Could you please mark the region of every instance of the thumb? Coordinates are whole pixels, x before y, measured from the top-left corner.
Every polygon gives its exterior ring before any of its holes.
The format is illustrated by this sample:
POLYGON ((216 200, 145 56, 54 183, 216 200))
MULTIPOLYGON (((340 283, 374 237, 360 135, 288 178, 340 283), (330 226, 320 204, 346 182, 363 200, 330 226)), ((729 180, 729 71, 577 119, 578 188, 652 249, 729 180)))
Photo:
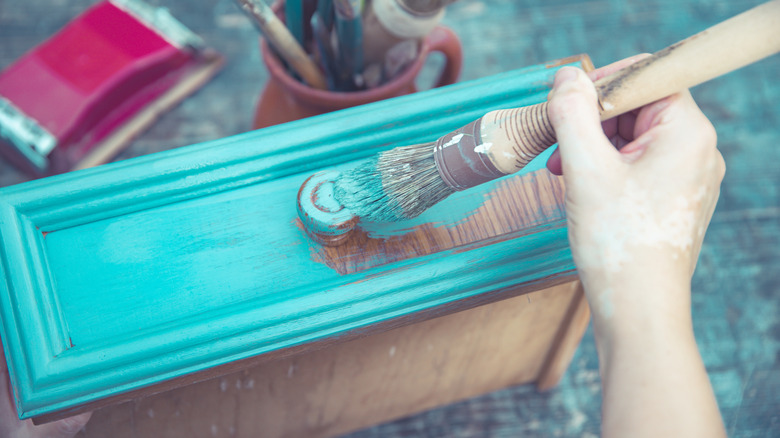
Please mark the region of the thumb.
POLYGON ((609 141, 603 131, 597 105, 597 95, 593 83, 582 70, 572 67, 563 67, 556 73, 554 85, 548 99, 548 113, 559 144, 564 175, 574 176, 577 172, 601 169, 606 164, 616 161, 619 157, 619 153, 609 141))

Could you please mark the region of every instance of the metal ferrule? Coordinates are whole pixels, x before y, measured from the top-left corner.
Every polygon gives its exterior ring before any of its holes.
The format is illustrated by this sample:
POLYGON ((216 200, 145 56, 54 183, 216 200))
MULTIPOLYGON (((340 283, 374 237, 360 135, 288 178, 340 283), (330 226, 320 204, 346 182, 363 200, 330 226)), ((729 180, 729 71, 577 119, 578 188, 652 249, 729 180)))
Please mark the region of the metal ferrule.
POLYGON ((165 8, 155 7, 140 0, 109 0, 113 5, 129 13, 155 31, 162 37, 173 45, 179 48, 190 48, 197 51, 205 48, 205 42, 198 36, 180 22, 165 8))
POLYGON ((436 166, 443 181, 454 190, 460 191, 506 175, 494 166, 486 153, 480 152, 481 141, 480 126, 481 118, 461 128, 442 137, 437 141, 434 147, 434 157, 436 166))
POLYGON ((48 156, 57 145, 57 139, 51 133, 5 98, 0 95, 0 140, 12 144, 30 162, 39 169, 43 171, 47 169, 49 163, 48 156))

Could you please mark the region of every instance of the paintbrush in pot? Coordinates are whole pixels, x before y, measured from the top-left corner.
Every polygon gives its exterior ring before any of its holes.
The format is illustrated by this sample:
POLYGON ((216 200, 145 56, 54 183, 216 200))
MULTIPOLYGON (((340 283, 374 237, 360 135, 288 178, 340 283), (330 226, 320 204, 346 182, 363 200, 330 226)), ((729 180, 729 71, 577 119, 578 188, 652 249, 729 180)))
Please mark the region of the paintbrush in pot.
POLYGON ((315 63, 309 57, 295 38, 275 14, 272 9, 261 0, 235 0, 238 6, 250 17, 266 39, 271 47, 289 64, 290 68, 302 78, 311 87, 321 89, 327 88, 325 79, 315 63))
MULTIPOLYGON (((557 141, 549 119, 546 102, 528 107, 494 111, 473 122, 430 143, 401 147, 380 153, 376 158, 355 169, 344 172, 335 182, 335 197, 342 205, 364 221, 389 222, 413 218, 456 191, 463 190, 520 170, 535 157, 557 141)), ((626 68, 595 82, 602 121, 614 117, 764 58, 780 51, 780 0, 775 0, 756 7, 660 51, 626 68)))

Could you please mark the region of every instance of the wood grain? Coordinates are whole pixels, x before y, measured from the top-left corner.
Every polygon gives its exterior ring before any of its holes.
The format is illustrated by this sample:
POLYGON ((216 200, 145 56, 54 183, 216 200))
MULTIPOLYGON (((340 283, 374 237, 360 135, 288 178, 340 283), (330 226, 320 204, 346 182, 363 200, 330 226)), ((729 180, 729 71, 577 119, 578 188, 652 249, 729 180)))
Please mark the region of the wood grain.
MULTIPOLYGON (((215 379, 96 411, 81 437, 124 437, 147 436, 170 438, 208 435, 214 437, 246 437, 261 436, 265 438, 298 437, 321 438, 334 436, 512 385, 534 382, 544 373, 550 356, 561 357, 557 350, 560 327, 572 327, 567 321, 573 308, 582 301, 582 292, 574 282, 449 315, 424 321, 251 368, 215 379)), ((562 354, 571 358, 571 350, 562 354)))
MULTIPOLYGON (((466 254, 478 248, 489 248, 499 242, 511 242, 526 235, 530 237, 541 227, 558 226, 564 220, 562 179, 544 170, 498 182, 485 203, 475 212, 472 220, 460 222, 451 227, 435 227, 427 223, 391 240, 389 245, 372 248, 372 244, 386 244, 384 239, 369 238, 364 231, 355 239, 340 247, 319 246, 325 255, 339 254, 337 250, 346 248, 338 258, 322 259, 332 267, 343 267, 343 275, 358 273, 366 269, 403 260, 402 255, 418 257, 448 250, 466 254), (386 256, 391 253, 386 248, 395 248, 398 259, 384 259, 376 255, 386 256), (354 245, 356 249, 349 258, 349 248, 354 245)), ((539 290, 544 297, 548 289, 557 290, 559 284, 570 284, 576 278, 573 270, 518 285, 504 286, 497 284, 483 293, 451 302, 443 302, 434 307, 420 309, 413 313, 399 316, 306 344, 269 351, 264 354, 212 367, 199 373, 189 374, 157 383, 153 388, 142 388, 36 417, 36 422, 47 422, 87 410, 99 408, 146 395, 174 389, 283 358, 300 356, 310 350, 328 349, 350 340, 368 337, 368 342, 377 335, 389 330, 493 303, 539 290)), ((558 363, 561 373, 577 346, 577 342, 561 343, 556 338, 561 330, 569 330, 569 319, 578 316, 567 310, 570 304, 565 304, 566 309, 548 309, 534 308, 539 312, 561 312, 562 317, 551 317, 558 322, 549 327, 528 328, 540 337, 550 337, 549 355, 562 356, 558 363)), ((585 326, 580 324, 572 328, 572 332, 581 336, 585 326)), ((496 319, 496 324, 510 323, 511 319, 496 319)), ((552 375, 547 379, 552 386, 558 380, 552 375)), ((464 323, 470 318, 467 312, 461 318, 464 323)), ((473 395, 485 392, 472 387, 473 395)), ((584 321, 586 326, 588 318, 586 313, 584 321)))
POLYGON ((543 101, 555 71, 563 62, 582 66, 583 56, 327 114, 208 143, 0 189, 0 270, 5 281, 0 284, 3 341, 22 416, 44 420, 201 380, 252 365, 496 301, 573 280, 574 269, 567 243, 560 181, 544 172, 520 174, 450 197, 411 222, 361 225, 364 240, 348 243, 332 254, 310 239, 297 225, 295 198, 301 183, 316 171, 354 166, 380 150, 437 136, 498 107, 543 101))
POLYGON ((590 312, 581 282, 577 281, 569 284, 576 291, 569 308, 559 327, 548 356, 536 381, 537 388, 541 391, 546 391, 557 385, 572 359, 573 355, 583 336, 590 320, 590 312))
POLYGON ((544 170, 513 178, 503 179, 491 185, 484 193, 484 200, 473 205, 474 209, 462 211, 468 217, 448 223, 425 222, 409 226, 399 225, 380 237, 372 237, 371 232, 361 228, 356 229, 345 243, 335 247, 322 246, 315 249, 325 263, 342 274, 354 273, 402 260, 423 256, 462 247, 466 250, 514 238, 539 226, 560 223, 565 220, 563 201, 564 197, 562 179, 544 170))

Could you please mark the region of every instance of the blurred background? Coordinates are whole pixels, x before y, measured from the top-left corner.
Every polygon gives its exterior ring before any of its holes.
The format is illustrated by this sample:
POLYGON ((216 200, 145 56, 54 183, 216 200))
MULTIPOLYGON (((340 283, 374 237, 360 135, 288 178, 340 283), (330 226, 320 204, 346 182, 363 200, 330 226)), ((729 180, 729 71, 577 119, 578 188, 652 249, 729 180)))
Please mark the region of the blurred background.
MULTIPOLYGON (((706 238, 693 282, 693 309, 696 334, 730 437, 780 437, 780 224, 780 84, 780 55, 763 61, 693 89, 694 98, 715 126, 727 167, 721 197, 706 238)), ((640 52, 653 52, 760 3, 746 0, 656 0, 634 1, 606 0, 533 0, 529 1, 459 0, 448 7, 442 23, 455 31, 463 44, 464 61, 461 82, 585 52, 598 67, 640 52)), ((163 6, 227 59, 224 68, 211 82, 164 115, 115 159, 121 160, 250 131, 257 100, 268 76, 258 50, 258 32, 232 0, 147 0, 150 4, 163 6)), ((600 421, 600 389, 595 345, 589 329, 560 385, 547 393, 538 393, 532 385, 510 388, 354 433, 349 438, 408 437, 599 436, 600 421)), ((0 0, 0 70, 52 35, 91 4, 92 0, 0 0)), ((0 186, 14 185, 29 178, 4 161, 0 161, 0 186)), ((444 60, 435 54, 430 57, 418 84, 423 88, 430 86, 444 60)))

